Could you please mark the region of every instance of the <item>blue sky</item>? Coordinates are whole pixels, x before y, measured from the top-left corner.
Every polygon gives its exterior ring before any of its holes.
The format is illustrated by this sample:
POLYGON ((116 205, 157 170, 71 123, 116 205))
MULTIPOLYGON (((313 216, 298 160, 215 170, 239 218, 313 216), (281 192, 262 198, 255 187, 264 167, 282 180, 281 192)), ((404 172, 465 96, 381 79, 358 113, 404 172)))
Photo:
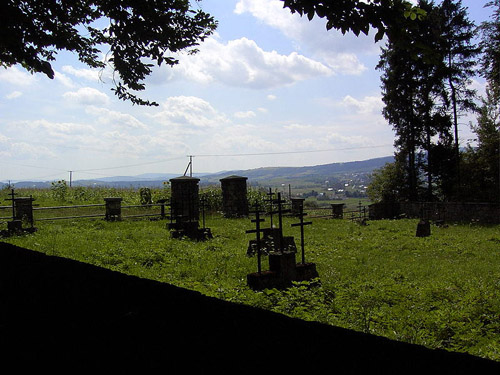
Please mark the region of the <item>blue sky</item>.
MULTIPOLYGON (((326 30, 323 19, 315 19, 311 22, 282 8, 280 0, 203 0, 199 5, 219 21, 218 31, 199 47, 200 52, 193 56, 179 55, 180 64, 174 68, 161 67, 147 79, 147 89, 140 95, 160 103, 159 107, 140 107, 118 100, 111 91, 111 71, 92 71, 69 53, 60 53, 53 67, 57 75, 53 81, 41 74, 32 75, 18 67, 0 70, 0 180, 69 179, 69 171, 73 171, 73 179, 87 179, 110 176, 150 173, 172 173, 183 174, 189 160, 187 155, 193 155, 193 171, 198 173, 272 166, 301 166, 369 159, 393 154, 394 133, 381 114, 380 71, 375 70, 381 45, 373 43, 373 36, 362 37, 326 30)), ((469 18, 478 24, 489 18, 491 9, 483 7, 487 0, 463 0, 463 5, 469 8, 469 18)), ((470 118, 460 118, 460 133, 462 144, 472 137, 469 127, 470 118)), ((484 80, 477 78, 473 83, 480 93, 484 91, 484 80)))

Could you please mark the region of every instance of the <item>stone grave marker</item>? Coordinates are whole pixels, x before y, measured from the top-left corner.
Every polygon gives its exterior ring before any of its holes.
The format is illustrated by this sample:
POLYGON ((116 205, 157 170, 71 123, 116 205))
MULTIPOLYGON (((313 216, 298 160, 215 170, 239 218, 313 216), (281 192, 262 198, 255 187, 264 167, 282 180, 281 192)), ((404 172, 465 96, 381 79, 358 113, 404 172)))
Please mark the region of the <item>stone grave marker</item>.
POLYGON ((33 232, 37 230, 34 226, 33 209, 33 201, 35 200, 32 196, 28 197, 16 197, 15 189, 11 189, 10 198, 6 199, 11 201, 12 209, 12 220, 7 223, 7 230, 6 234, 9 235, 25 232, 33 232), (27 222, 29 224, 29 228, 23 228, 23 222, 27 222))
POLYGON ((202 228, 199 227, 200 204, 199 193, 199 179, 189 176, 182 176, 176 178, 170 179, 171 188, 170 211, 170 222, 167 226, 170 231, 173 238, 179 238, 184 236, 196 240, 204 240, 212 237, 210 229, 204 227, 202 228))
POLYGON ((416 237, 427 237, 431 235, 430 221, 429 220, 428 216, 428 211, 425 206, 425 204, 423 204, 420 209, 420 220, 418 224, 417 223, 416 233, 416 237))
POLYGON ((247 194, 247 177, 244 177, 232 175, 219 180, 221 184, 223 203, 223 210, 224 216, 230 218, 247 217, 249 213, 247 194))
POLYGON ((123 199, 124 198, 118 197, 106 197, 104 198, 105 204, 105 220, 110 221, 121 221, 121 203, 123 199))
MULTIPOLYGON (((258 205, 253 212, 257 217, 251 222, 256 224, 256 229, 247 231, 247 233, 256 233, 256 239, 250 241, 249 246, 247 251, 247 255, 252 255, 256 253, 258 257, 258 272, 247 275, 247 283, 249 287, 255 290, 260 290, 268 288, 286 288, 292 286, 292 281, 299 281, 308 280, 318 276, 314 264, 304 265, 296 265, 296 253, 297 251, 293 237, 283 236, 283 214, 290 211, 283 208, 285 201, 281 199, 281 194, 277 192, 277 199, 272 200, 273 204, 268 214, 277 214, 279 224, 277 228, 261 228, 260 223, 264 221, 260 216, 261 212, 258 205), (269 266, 269 270, 261 271, 261 255, 268 255, 269 266), (273 208, 276 204, 276 210, 273 208)), ((303 229, 304 225, 309 225, 302 220, 298 225, 303 229)), ((303 244, 303 237, 300 243, 303 244)), ((303 218, 303 214, 299 217, 303 218)), ((301 232, 303 236, 303 230, 301 232)))

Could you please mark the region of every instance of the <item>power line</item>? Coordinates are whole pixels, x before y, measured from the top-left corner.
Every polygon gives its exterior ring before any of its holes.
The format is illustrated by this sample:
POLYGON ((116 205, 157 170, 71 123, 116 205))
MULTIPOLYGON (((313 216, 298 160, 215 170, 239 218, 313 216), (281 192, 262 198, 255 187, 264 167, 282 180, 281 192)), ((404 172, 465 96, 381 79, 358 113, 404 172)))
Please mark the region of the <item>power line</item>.
POLYGON ((109 170, 126 168, 140 166, 147 165, 158 164, 170 161, 183 159, 185 157, 183 156, 179 157, 168 159, 158 161, 150 162, 135 164, 120 166, 101 168, 90 169, 82 170, 73 170, 73 172, 83 172, 96 171, 109 170))

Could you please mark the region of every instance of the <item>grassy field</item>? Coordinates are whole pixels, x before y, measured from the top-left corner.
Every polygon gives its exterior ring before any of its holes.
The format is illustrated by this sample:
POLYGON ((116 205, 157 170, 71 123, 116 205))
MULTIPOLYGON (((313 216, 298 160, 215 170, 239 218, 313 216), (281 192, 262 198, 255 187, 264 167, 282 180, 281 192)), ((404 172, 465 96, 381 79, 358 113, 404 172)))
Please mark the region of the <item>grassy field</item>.
MULTIPOLYGON (((217 215, 207 216, 207 227, 211 228, 214 238, 204 242, 171 239, 165 221, 135 220, 109 222, 99 219, 62 220, 35 223, 38 231, 32 234, 2 239, 7 242, 48 254, 70 258, 121 272, 196 290, 206 295, 259 307, 303 319, 312 320, 431 347, 463 352, 500 361, 500 226, 484 226, 463 224, 446 227, 432 227, 432 236, 418 239, 415 235, 417 220, 373 221, 363 226, 349 220, 313 219, 313 225, 306 228, 306 261, 316 263, 322 284, 313 287, 303 282, 285 291, 271 290, 255 292, 246 286, 246 274, 257 271, 257 260, 246 256, 248 241, 254 237, 244 232, 253 227, 249 219, 225 219, 217 215)), ((297 245, 300 241, 298 229, 289 227, 296 219, 286 218, 284 222, 285 234, 295 236, 297 245)), ((263 258, 263 269, 267 269, 267 259, 263 258)))

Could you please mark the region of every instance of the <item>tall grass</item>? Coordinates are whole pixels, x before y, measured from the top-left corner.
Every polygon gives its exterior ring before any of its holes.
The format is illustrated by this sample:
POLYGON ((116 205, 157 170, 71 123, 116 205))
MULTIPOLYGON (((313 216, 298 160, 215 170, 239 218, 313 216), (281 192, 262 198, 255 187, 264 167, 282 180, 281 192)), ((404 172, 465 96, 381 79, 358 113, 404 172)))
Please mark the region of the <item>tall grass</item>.
MULTIPOLYGON (((306 261, 316 263, 322 284, 314 287, 305 282, 287 290, 253 291, 246 286, 246 274, 257 271, 257 260, 246 256, 248 241, 254 237, 244 233, 253 226, 249 219, 225 219, 215 213, 207 216, 206 223, 214 235, 213 239, 202 242, 170 238, 165 221, 135 220, 108 222, 101 220, 82 220, 34 223, 39 230, 33 234, 3 239, 8 242, 51 255, 63 256, 129 274, 173 284, 226 300, 256 306, 303 319, 312 320, 431 347, 464 352, 500 361, 500 226, 480 226, 476 224, 458 224, 447 227, 432 227, 431 237, 415 237, 417 220, 373 221, 363 226, 349 220, 313 219, 313 225, 305 228, 306 261)), ((298 219, 284 218, 285 234, 295 236, 296 244, 300 243, 299 229, 289 226, 298 219)), ((264 257, 262 269, 267 269, 267 261, 264 257)))

